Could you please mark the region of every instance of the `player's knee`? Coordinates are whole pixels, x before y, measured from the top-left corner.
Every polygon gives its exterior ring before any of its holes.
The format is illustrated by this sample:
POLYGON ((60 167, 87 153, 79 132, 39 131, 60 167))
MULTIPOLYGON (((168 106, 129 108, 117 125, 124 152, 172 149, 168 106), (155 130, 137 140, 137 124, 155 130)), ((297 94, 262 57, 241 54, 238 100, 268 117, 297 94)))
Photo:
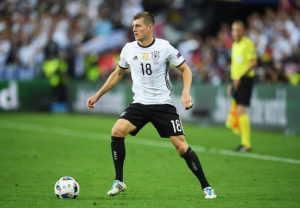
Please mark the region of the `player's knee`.
POLYGON ((177 150, 179 154, 184 154, 187 150, 188 148, 189 147, 183 144, 180 144, 177 148, 177 150))
POLYGON ((179 154, 182 154, 186 152, 188 148, 188 145, 184 137, 185 136, 178 136, 180 137, 172 138, 172 142, 173 144, 177 150, 179 154))
POLYGON ((117 137, 125 137, 126 136, 126 132, 125 129, 122 128, 117 126, 114 126, 111 131, 112 136, 117 137))
POLYGON ((238 106, 237 111, 237 115, 240 116, 246 113, 246 107, 242 106, 238 106))

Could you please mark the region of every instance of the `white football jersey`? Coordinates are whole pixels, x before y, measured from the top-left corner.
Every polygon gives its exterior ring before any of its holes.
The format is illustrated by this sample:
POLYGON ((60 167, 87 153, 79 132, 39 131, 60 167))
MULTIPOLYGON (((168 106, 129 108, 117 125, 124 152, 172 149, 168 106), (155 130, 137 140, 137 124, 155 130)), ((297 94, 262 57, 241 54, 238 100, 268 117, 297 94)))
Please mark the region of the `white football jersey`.
POLYGON ((146 47, 139 45, 137 41, 134 41, 126 44, 122 50, 120 55, 119 66, 124 69, 131 68, 131 76, 133 81, 132 90, 134 94, 133 103, 139 103, 147 105, 152 104, 172 104, 172 100, 171 93, 172 87, 169 76, 169 64, 170 62, 177 67, 184 63, 184 59, 178 50, 173 47, 168 41, 161 39, 155 38, 153 43, 146 47))

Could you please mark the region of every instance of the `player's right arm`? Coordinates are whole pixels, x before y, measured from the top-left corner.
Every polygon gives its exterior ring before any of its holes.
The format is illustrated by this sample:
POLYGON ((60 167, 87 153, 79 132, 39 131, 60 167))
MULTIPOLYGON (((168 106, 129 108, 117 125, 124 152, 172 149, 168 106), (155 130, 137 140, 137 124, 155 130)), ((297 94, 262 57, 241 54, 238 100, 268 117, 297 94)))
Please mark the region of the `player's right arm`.
POLYGON ((94 109, 94 103, 96 103, 105 93, 111 89, 123 78, 125 72, 124 68, 123 70, 120 66, 117 66, 115 70, 110 75, 105 83, 98 91, 95 95, 87 99, 87 105, 88 109, 94 109))

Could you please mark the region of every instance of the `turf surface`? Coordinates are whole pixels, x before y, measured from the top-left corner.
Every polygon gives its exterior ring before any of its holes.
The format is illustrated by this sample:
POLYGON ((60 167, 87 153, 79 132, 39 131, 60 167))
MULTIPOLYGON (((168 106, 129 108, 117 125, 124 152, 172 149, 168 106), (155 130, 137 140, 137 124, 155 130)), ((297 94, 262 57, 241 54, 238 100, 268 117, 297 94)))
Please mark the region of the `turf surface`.
POLYGON ((170 207, 174 208, 213 207, 252 207, 283 207, 287 208, 300 207, 300 136, 291 137, 278 133, 262 132, 256 131, 252 133, 255 159, 248 155, 236 154, 231 155, 229 151, 239 144, 239 139, 228 130, 224 128, 203 128, 193 125, 184 124, 188 142, 195 148, 210 182, 216 191, 218 198, 214 200, 205 200, 199 184, 187 167, 184 160, 180 158, 167 139, 161 139, 150 123, 135 137, 127 136, 126 141, 125 179, 128 187, 127 191, 118 196, 108 197, 106 193, 112 184, 114 173, 110 149, 109 133, 117 117, 105 117, 90 115, 27 113, 1 113, 0 118, 0 208, 13 207, 124 207, 136 208, 151 207, 163 208, 170 207), (54 184, 61 176, 72 176, 80 183, 80 193, 78 198, 74 200, 58 200, 54 194, 54 184), (275 161, 265 156, 273 156, 280 161, 275 161), (295 159, 290 162, 284 158, 295 159))

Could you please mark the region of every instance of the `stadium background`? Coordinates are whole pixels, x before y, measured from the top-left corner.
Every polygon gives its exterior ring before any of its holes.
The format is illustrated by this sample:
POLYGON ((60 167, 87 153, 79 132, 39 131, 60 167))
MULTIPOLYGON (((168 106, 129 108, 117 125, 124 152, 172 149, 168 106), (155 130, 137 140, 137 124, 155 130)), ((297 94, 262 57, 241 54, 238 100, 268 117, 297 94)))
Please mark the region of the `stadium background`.
MULTIPOLYGON (((255 42, 259 59, 259 65, 256 69, 256 80, 258 84, 254 92, 250 114, 254 127, 280 130, 293 134, 300 130, 298 123, 300 116, 297 108, 300 104, 298 96, 300 79, 300 22, 299 1, 202 1, 197 0, 187 1, 180 0, 172 1, 102 1, 98 0, 88 1, 12 1, 1 1, 0 44, 1 51, 0 66, 1 110, 42 110, 58 112, 87 112, 85 101, 106 79, 116 65, 120 50, 126 41, 133 40, 131 29, 132 14, 145 10, 152 12, 156 18, 155 37, 165 38, 178 48, 186 59, 194 74, 193 94, 196 101, 195 108, 187 113, 179 107, 183 119, 201 123, 202 125, 223 124, 229 107, 229 99, 226 95, 224 87, 229 81, 230 54, 232 39, 230 32, 230 23, 239 18, 247 24, 247 35, 255 42)), ((126 75, 124 82, 100 101, 98 109, 99 113, 118 114, 130 101, 130 76, 126 75)), ((180 89, 181 77, 175 70, 171 70, 171 76, 176 89, 180 89)), ((178 108, 180 104, 180 91, 174 90, 174 101, 178 108)))
MULTIPOLYGON (((103 166, 112 170, 110 154, 107 146, 111 127, 118 116, 132 99, 130 74, 126 75, 124 80, 97 103, 94 111, 86 110, 86 99, 100 87, 115 67, 121 49, 125 42, 133 40, 131 24, 133 14, 145 10, 152 12, 156 19, 155 36, 167 39, 180 50, 193 72, 192 94, 196 106, 190 111, 185 111, 180 103, 182 86, 180 73, 171 70, 174 103, 184 121, 185 131, 189 133, 191 142, 202 158, 210 176, 217 185, 216 190, 221 196, 221 203, 205 204, 206 207, 296 207, 299 203, 300 141, 299 137, 300 127, 300 0, 228 0, 224 1, 202 0, 65 0, 5 0, 0 2, 0 174, 0 207, 28 206, 84 206, 103 203, 103 207, 111 207, 111 201, 98 196, 99 186, 89 184, 89 178, 97 178, 104 196, 112 175, 103 166), (223 127, 229 108, 230 98, 226 96, 226 87, 229 82, 229 75, 231 44, 230 24, 238 18, 245 22, 248 36, 255 42, 259 63, 255 75, 256 84, 249 112, 253 129, 254 152, 242 155, 229 151, 239 140, 223 127), (83 191, 81 197, 86 200, 64 204, 52 201, 52 183, 65 174, 78 178, 83 191), (241 186, 232 193, 231 186, 241 186), (86 194, 86 189, 96 191, 86 194), (43 181, 35 181, 39 176, 43 181), (287 199, 281 197, 288 193, 287 199), (248 186, 247 192, 242 185, 248 186), (27 192, 34 192, 33 197, 27 192), (97 170, 90 171, 91 166, 97 170)), ((177 181, 179 176, 170 176, 171 172, 160 172, 159 168, 170 166, 166 161, 159 165, 162 156, 174 155, 165 142, 158 142, 158 135, 153 134, 154 129, 147 126, 137 138, 129 138, 128 153, 141 158, 153 168, 147 171, 154 176, 159 172, 164 176, 177 181), (167 148, 167 153, 162 153, 152 147, 167 148), (149 158, 141 153, 152 152, 156 153, 149 158)), ((138 198, 131 198, 129 194, 112 202, 125 207, 186 207, 183 203, 191 203, 189 207, 197 207, 201 202, 186 202, 187 194, 178 195, 178 189, 171 189, 173 185, 165 181, 160 183, 178 198, 170 202, 167 193, 157 194, 157 187, 140 193, 132 191, 138 198), (147 194, 154 195, 157 200, 145 198, 147 194)), ((133 179, 144 180, 142 173, 129 171, 127 178, 132 185, 143 186, 133 179)), ((137 170, 142 163, 129 157, 128 167, 137 170)), ((176 182, 185 192, 196 188, 191 185, 184 186, 176 182)), ((182 170, 181 174, 191 176, 182 170)), ((157 183, 154 178, 149 183, 157 183)))

